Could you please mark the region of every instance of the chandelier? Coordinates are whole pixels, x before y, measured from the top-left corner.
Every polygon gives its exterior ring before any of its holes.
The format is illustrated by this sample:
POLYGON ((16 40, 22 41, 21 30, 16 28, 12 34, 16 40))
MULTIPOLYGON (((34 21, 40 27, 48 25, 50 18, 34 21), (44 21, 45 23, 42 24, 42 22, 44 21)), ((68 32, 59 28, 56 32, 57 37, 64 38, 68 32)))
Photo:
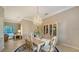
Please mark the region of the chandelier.
POLYGON ((37 5, 36 10, 36 15, 34 16, 33 23, 36 25, 41 25, 42 24, 42 20, 39 14, 39 7, 37 5))

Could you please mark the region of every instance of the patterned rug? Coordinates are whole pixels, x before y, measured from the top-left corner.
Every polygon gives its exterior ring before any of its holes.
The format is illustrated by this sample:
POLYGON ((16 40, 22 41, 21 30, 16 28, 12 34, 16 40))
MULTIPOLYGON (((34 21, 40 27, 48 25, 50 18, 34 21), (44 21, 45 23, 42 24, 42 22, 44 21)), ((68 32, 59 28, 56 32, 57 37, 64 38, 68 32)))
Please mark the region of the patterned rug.
MULTIPOLYGON (((14 52, 38 52, 36 51, 29 51, 29 49, 25 47, 27 46, 25 44, 17 48, 14 52)), ((54 52, 59 52, 59 51, 55 46, 55 48, 54 52)), ((45 51, 40 50, 40 52, 44 52, 45 51)))

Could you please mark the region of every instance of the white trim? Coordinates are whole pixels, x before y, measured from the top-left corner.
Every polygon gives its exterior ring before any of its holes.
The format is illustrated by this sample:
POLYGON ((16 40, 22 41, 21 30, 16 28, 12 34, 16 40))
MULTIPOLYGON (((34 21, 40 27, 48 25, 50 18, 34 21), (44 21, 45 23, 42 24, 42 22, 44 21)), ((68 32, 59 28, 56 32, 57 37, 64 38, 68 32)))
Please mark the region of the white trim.
POLYGON ((71 45, 70 45, 66 43, 59 43, 62 45, 73 48, 74 49, 75 49, 79 50, 79 47, 78 47, 71 45))
POLYGON ((33 20, 26 18, 28 19, 24 19, 19 21, 17 20, 5 19, 4 22, 16 23, 19 23, 24 20, 28 21, 32 21, 33 20))
POLYGON ((1 52, 4 48, 4 45, 0 50, 1 52))
POLYGON ((68 10, 76 6, 70 6, 72 7, 65 8, 58 11, 54 13, 52 13, 44 17, 43 19, 45 19, 51 16, 53 16, 60 13, 68 10))

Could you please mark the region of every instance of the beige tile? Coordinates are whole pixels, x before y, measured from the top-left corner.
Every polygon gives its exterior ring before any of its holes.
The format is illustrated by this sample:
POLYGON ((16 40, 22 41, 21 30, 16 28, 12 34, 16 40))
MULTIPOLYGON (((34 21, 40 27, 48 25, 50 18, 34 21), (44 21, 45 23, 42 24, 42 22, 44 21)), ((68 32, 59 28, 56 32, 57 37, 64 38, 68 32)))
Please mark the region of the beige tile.
POLYGON ((25 41, 23 40, 8 40, 8 42, 5 42, 5 48, 1 51, 4 52, 12 52, 19 47, 25 43, 25 41))
POLYGON ((59 44, 56 46, 58 48, 60 52, 79 52, 79 50, 69 47, 59 44))
MULTIPOLYGON (((23 40, 12 40, 14 39, 10 40, 9 41, 5 43, 5 48, 1 51, 4 52, 12 52, 20 46, 24 44, 26 42, 23 40)), ((79 50, 69 47, 59 44, 56 46, 60 52, 79 52, 79 50)), ((28 50, 23 51, 26 52, 28 52, 28 50)))

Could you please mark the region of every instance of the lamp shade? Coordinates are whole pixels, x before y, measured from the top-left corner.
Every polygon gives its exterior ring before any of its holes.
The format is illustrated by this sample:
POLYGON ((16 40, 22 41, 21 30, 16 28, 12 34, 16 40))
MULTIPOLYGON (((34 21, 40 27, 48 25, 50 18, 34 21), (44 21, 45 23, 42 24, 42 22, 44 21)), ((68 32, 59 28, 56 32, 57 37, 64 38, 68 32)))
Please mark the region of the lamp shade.
POLYGON ((21 30, 18 30, 19 33, 21 33, 21 30))

